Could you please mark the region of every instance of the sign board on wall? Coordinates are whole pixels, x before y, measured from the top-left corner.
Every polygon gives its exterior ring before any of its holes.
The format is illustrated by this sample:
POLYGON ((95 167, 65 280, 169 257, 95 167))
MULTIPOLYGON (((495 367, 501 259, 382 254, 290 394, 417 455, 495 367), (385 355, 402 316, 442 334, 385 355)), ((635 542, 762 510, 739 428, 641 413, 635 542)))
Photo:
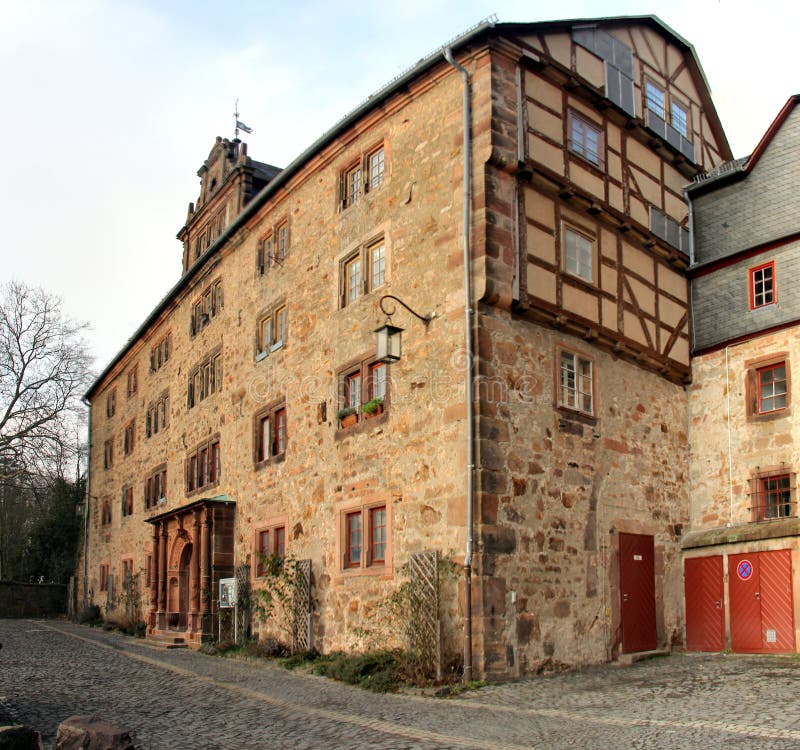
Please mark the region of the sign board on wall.
POLYGON ((220 579, 219 584, 219 608, 230 608, 235 606, 237 602, 237 581, 235 577, 220 579))

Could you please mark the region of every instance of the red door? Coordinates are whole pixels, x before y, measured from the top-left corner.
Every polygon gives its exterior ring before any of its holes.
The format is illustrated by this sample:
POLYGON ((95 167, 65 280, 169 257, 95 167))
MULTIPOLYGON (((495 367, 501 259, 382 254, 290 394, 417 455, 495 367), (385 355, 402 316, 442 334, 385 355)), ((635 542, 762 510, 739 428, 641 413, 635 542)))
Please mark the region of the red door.
POLYGON ((791 652, 795 650, 791 562, 791 552, 787 550, 756 552, 729 556, 729 579, 731 630, 731 649, 736 652, 791 652))
POLYGON ((725 622, 724 599, 723 564, 722 555, 685 559, 684 570, 686 621, 686 649, 692 651, 725 651, 725 622))
POLYGON ((654 554, 654 536, 619 533, 622 648, 624 653, 652 650, 657 646, 655 600, 654 554))

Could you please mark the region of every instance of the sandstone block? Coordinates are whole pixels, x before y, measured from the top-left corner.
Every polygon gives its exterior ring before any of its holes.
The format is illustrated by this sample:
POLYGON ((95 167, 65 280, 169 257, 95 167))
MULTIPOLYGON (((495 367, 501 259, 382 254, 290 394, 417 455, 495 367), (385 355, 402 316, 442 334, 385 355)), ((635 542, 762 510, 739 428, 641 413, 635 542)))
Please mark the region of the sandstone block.
POLYGON ((106 721, 96 716, 72 716, 61 723, 58 728, 55 746, 55 750, 135 750, 134 745, 129 732, 106 721))

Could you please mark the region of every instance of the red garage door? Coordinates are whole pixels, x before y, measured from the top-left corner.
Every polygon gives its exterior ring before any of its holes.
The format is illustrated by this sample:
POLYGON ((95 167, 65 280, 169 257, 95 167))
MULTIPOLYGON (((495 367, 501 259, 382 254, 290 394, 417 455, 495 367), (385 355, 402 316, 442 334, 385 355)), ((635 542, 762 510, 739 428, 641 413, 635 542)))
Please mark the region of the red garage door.
POLYGON ((622 637, 622 649, 624 653, 652 650, 657 646, 655 600, 654 555, 654 536, 619 533, 621 609, 622 637))
POLYGON ((722 555, 685 559, 684 572, 686 616, 686 649, 692 651, 723 651, 725 647, 725 625, 723 563, 722 555))
POLYGON ((795 652, 795 641, 793 611, 791 556, 790 549, 732 555, 728 557, 731 630, 731 649, 736 652, 764 653, 769 652, 795 652))

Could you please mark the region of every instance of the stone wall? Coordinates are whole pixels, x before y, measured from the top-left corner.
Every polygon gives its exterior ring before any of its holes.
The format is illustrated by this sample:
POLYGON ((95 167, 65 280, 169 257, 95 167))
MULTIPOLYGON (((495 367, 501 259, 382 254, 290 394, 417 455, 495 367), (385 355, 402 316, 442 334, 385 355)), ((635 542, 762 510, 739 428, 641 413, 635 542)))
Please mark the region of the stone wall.
POLYGON ((800 462, 800 429, 792 416, 796 407, 790 393, 788 409, 766 418, 753 418, 748 407, 747 379, 749 370, 762 358, 778 356, 786 362, 791 385, 792 364, 800 361, 800 345, 794 328, 750 338, 745 342, 694 358, 690 403, 690 440, 691 530, 746 524, 752 521, 749 479, 760 470, 786 463, 787 470, 796 470, 800 462))
POLYGON ((66 613, 67 603, 67 586, 59 584, 31 584, 3 581, 0 585, 0 617, 37 617, 62 615, 66 613))
POLYGON ((619 532, 653 535, 655 544, 656 606, 658 645, 666 648, 679 641, 682 627, 680 537, 687 520, 687 396, 684 388, 593 347, 590 343, 489 308, 480 316, 481 397, 480 402, 480 562, 482 592, 484 668, 489 672, 531 673, 550 661, 568 664, 609 660, 620 653, 619 570, 617 540, 619 532), (562 348, 582 353, 593 360, 596 382, 594 418, 576 414, 557 407, 558 353, 562 348))
MULTIPOLYGON (((143 519, 198 498, 224 494, 236 502, 235 562, 257 568, 254 552, 257 529, 284 523, 287 556, 311 559, 314 584, 314 645, 324 650, 403 642, 402 628, 392 622, 388 599, 405 577, 403 566, 411 552, 437 548, 447 561, 462 558, 466 536, 463 362, 463 269, 461 256, 462 124, 461 80, 444 62, 427 77, 399 94, 317 157, 255 215, 249 225, 197 277, 197 282, 135 345, 97 390, 92 409, 92 478, 88 568, 91 598, 104 605, 105 594, 99 591, 99 565, 108 564, 119 582, 122 558, 130 557, 143 580, 153 535, 143 519), (427 328, 399 307, 392 322, 405 328, 402 360, 390 368, 390 391, 384 415, 343 430, 337 418, 339 376, 375 354, 374 329, 385 321, 377 302, 382 294, 396 294, 417 311, 437 315, 427 328), (390 531, 387 563, 348 570, 342 564, 344 512, 385 503, 390 531), (340 308, 341 261, 378 237, 386 245, 386 283, 340 308), (382 141, 387 159, 383 184, 343 211, 338 208, 339 177, 347 167, 382 141), (255 415, 264 407, 285 401, 288 420, 286 456, 257 464, 254 457, 255 415), (214 434, 221 436, 221 476, 217 484, 186 494, 183 462, 192 448, 214 434), (188 372, 217 349, 223 355, 223 387, 192 408, 187 407, 188 372), (287 305, 287 332, 284 345, 264 358, 256 358, 256 327, 260 314, 280 303, 287 305), (191 304, 205 287, 220 278, 225 307, 194 337, 189 330, 191 304), (289 251, 285 260, 259 275, 256 249, 269 230, 285 220, 289 222, 289 251), (167 500, 151 512, 143 509, 144 478, 161 463, 167 463, 167 500), (169 427, 148 439, 143 435, 146 405, 168 390, 170 402, 169 427), (149 348, 170 331, 174 350, 165 367, 149 373, 149 348), (133 453, 123 456, 122 427, 133 418, 137 433, 133 453), (121 518, 121 487, 134 486, 134 513, 121 518), (138 392, 126 398, 126 372, 138 364, 138 392), (112 523, 103 526, 98 506, 104 498, 112 502, 112 523), (114 466, 103 469, 103 444, 114 440, 114 466), (106 392, 116 386, 116 415, 106 417, 106 392)), ((466 61, 473 73, 475 118, 485 121, 490 94, 488 70, 481 55, 466 61)), ((454 631, 462 615, 452 581, 442 604, 449 650, 461 650, 454 631)), ((486 153, 487 131, 476 136, 476 153, 486 153)), ((261 635, 281 628, 254 622, 261 635)), ((482 290, 482 270, 476 262, 475 286, 482 290)), ((145 612, 149 604, 149 589, 143 585, 145 612)))

